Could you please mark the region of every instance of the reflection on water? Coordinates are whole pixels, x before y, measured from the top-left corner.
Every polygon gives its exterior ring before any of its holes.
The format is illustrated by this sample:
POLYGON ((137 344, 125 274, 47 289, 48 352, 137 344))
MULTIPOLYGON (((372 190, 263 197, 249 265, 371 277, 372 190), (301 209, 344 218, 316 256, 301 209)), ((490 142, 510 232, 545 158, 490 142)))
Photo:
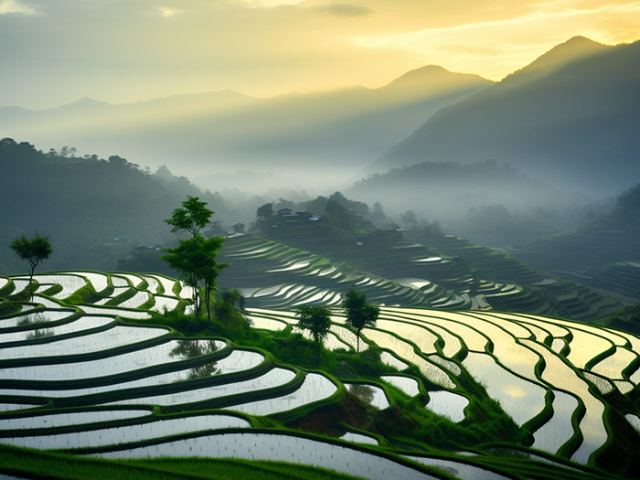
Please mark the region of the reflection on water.
POLYGON ((389 402, 383 389, 375 385, 348 383, 343 384, 348 388, 351 393, 373 407, 380 409, 384 409, 389 407, 389 402))
POLYGON ((109 458, 149 458, 165 456, 180 457, 197 457, 220 458, 228 457, 240 459, 284 461, 329 468, 346 474, 380 480, 399 478, 405 480, 435 480, 435 477, 391 459, 349 447, 329 444, 321 441, 289 435, 252 433, 228 433, 223 435, 209 435, 183 439, 152 445, 124 450, 98 453, 90 456, 109 458))
MULTIPOLYGON (((185 340, 179 340, 174 348, 170 352, 170 357, 179 357, 183 359, 191 359, 200 356, 210 354, 218 350, 217 344, 215 340, 205 340, 201 341, 185 340)), ((205 364, 197 366, 191 369, 187 375, 187 379, 205 378, 214 375, 219 372, 215 362, 210 362, 205 364)))
POLYGON ((356 396, 365 402, 371 404, 374 398, 374 393, 373 389, 369 386, 362 384, 349 384, 349 390, 352 394, 356 396))
MULTIPOLYGON (((32 315, 26 316, 17 321, 17 326, 25 326, 40 325, 44 324, 48 321, 43 314, 39 312, 32 315)), ((35 330, 26 334, 26 340, 31 340, 53 336, 54 334, 52 330, 48 329, 38 329, 40 330, 35 330)))
POLYGON ((27 326, 41 324, 47 321, 41 312, 26 316, 17 321, 17 326, 27 326))
POLYGON ((26 336, 26 340, 31 340, 43 338, 50 337, 54 335, 54 332, 50 329, 40 329, 29 333, 26 336))

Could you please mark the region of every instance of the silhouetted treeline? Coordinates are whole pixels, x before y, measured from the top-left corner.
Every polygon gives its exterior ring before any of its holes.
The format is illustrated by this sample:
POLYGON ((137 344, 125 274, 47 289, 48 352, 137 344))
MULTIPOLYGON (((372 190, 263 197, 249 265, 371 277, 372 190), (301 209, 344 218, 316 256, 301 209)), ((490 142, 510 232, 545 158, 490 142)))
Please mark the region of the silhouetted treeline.
POLYGON ((52 150, 45 154, 28 143, 6 138, 0 141, 0 240, 0 274, 17 273, 25 269, 13 256, 7 246, 11 239, 23 233, 31 235, 37 231, 50 237, 54 252, 44 266, 45 270, 62 269, 87 269, 114 270, 119 257, 128 256, 135 246, 162 244, 171 238, 169 227, 163 222, 187 195, 198 196, 209 203, 209 207, 217 213, 215 220, 220 220, 230 212, 220 195, 202 191, 183 177, 174 177, 165 167, 154 174, 118 156, 103 159, 96 156, 74 157, 74 148, 63 148, 60 153, 52 150))
POLYGON ((257 211, 257 220, 254 226, 255 229, 265 234, 279 234, 274 228, 290 233, 311 232, 317 236, 319 229, 330 229, 334 234, 343 235, 348 235, 377 229, 370 218, 373 211, 381 211, 380 204, 372 211, 369 207, 366 203, 346 198, 341 192, 336 192, 328 197, 320 196, 311 200, 299 202, 281 198, 276 202, 264 204, 257 211), (311 220, 304 221, 305 217, 311 220))

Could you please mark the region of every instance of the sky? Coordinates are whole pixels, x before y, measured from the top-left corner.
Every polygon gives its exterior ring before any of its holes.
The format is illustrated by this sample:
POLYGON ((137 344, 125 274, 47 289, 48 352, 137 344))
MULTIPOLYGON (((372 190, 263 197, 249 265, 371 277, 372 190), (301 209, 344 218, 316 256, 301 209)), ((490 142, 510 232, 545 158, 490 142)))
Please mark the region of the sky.
POLYGON ((157 97, 231 89, 250 95, 265 97, 291 92, 308 92, 356 85, 377 88, 415 68, 434 63, 454 72, 475 73, 495 81, 528 64, 546 51, 578 34, 606 44, 628 43, 640 39, 640 1, 546 0, 307 0, 0 0, 0 106, 19 106, 32 109, 51 108, 87 97, 115 104, 135 102, 157 97))

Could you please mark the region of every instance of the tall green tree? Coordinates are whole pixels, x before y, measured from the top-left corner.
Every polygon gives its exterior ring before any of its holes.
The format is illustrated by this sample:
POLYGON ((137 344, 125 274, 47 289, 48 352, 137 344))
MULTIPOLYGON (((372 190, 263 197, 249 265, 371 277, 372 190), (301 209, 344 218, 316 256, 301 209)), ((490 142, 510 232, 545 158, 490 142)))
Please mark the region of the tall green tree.
POLYGON ((359 343, 361 330, 367 327, 374 327, 378 318, 380 309, 377 305, 369 304, 366 301, 366 295, 353 287, 343 295, 342 302, 342 306, 346 319, 347 326, 355 331, 357 336, 357 352, 359 352, 359 343))
POLYGON ((210 304, 212 291, 216 289, 216 279, 222 269, 229 265, 217 263, 216 258, 219 250, 222 246, 224 239, 217 237, 206 239, 200 234, 190 239, 179 241, 180 245, 176 248, 164 248, 167 254, 160 258, 170 264, 177 272, 186 285, 193 288, 193 298, 196 317, 200 313, 203 301, 200 294, 200 285, 203 284, 204 296, 204 303, 207 310, 207 318, 211 320, 210 304))
POLYGON ((331 316, 330 311, 327 307, 321 306, 302 305, 295 308, 296 314, 298 321, 297 328, 304 330, 308 330, 311 334, 314 342, 320 351, 323 343, 327 336, 331 327, 331 316))
POLYGON ((29 239, 24 235, 15 239, 10 243, 9 247, 15 251, 21 259, 28 261, 30 268, 30 273, 29 284, 33 281, 34 272, 36 267, 46 259, 47 259, 52 252, 52 247, 49 241, 49 236, 42 236, 38 233, 31 239, 29 239))
POLYGON ((200 201, 198 197, 194 197, 188 196, 188 200, 182 203, 183 208, 178 208, 173 211, 171 218, 164 221, 174 228, 170 231, 175 232, 180 230, 184 230, 190 233, 194 238, 198 235, 201 229, 205 227, 210 221, 210 219, 214 212, 206 208, 207 202, 200 201))
POLYGON ((188 197, 188 200, 182 203, 183 207, 174 210, 170 219, 164 221, 173 227, 172 231, 184 230, 192 234, 192 238, 185 240, 179 240, 178 248, 165 248, 164 251, 168 254, 160 257, 175 269, 185 284, 192 288, 195 314, 199 316, 202 305, 202 301, 200 293, 200 285, 203 284, 205 305, 208 319, 211 320, 211 292, 217 288, 216 279, 222 269, 226 268, 229 264, 219 264, 215 259, 225 239, 218 237, 205 238, 199 231, 206 226, 214 212, 206 208, 207 202, 200 202, 198 197, 188 197))

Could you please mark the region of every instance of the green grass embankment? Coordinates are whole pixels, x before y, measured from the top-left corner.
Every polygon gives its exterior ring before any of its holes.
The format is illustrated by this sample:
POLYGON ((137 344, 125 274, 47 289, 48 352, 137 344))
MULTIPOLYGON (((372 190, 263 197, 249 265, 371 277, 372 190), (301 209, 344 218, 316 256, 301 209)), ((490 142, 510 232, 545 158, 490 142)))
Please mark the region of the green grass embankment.
POLYGON ((228 479, 259 478, 263 480, 297 479, 304 480, 353 480, 360 478, 325 469, 279 462, 257 461, 248 461, 229 459, 164 459, 119 461, 78 457, 71 455, 0 445, 1 464, 0 473, 23 478, 48 479, 83 480, 89 478, 93 480, 135 480, 228 479))

